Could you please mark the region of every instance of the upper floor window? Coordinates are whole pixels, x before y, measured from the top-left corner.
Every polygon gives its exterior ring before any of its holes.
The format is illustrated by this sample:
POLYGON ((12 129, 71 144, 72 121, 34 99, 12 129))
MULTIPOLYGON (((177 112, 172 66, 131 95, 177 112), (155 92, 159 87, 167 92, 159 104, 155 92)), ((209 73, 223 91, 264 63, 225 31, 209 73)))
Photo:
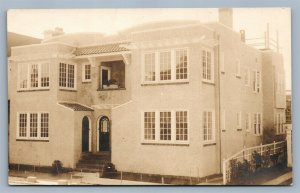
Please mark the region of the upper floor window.
POLYGON ((213 55, 212 51, 206 50, 202 50, 202 77, 204 81, 213 82, 214 80, 214 72, 213 59, 213 55))
POLYGON ((152 142, 167 143, 188 142, 188 111, 149 111, 147 112, 143 112, 143 142, 152 142))
POLYGON ((75 65, 73 64, 60 63, 59 66, 59 86, 62 88, 66 88, 75 89, 76 78, 75 73, 75 65))
POLYGON ((238 58, 236 61, 236 73, 235 71, 236 77, 239 77, 240 79, 241 75, 241 66, 240 61, 238 58))
POLYGON ((253 88, 253 92, 258 93, 260 92, 261 86, 261 76, 259 71, 253 71, 253 82, 252 80, 253 85, 252 83, 253 88))
POLYGON ((247 132, 249 132, 251 128, 251 115, 252 114, 248 113, 246 115, 245 122, 246 120, 245 128, 247 132))
POLYGON ((239 112, 237 114, 237 130, 241 130, 242 128, 242 114, 243 113, 239 112))
POLYGON ((245 86, 250 86, 250 72, 249 68, 247 68, 245 69, 244 82, 245 86))
POLYGON ((83 72, 82 75, 82 82, 90 82, 91 80, 91 64, 83 64, 82 71, 83 72))
POLYGON ((49 113, 45 112, 40 112, 38 113, 18 113, 18 124, 17 139, 42 140, 47 140, 49 136, 49 113))
POLYGON ((143 83, 154 83, 167 82, 187 80, 188 78, 188 56, 187 49, 170 49, 172 50, 157 51, 145 53, 143 56, 143 83))
POLYGON ((18 64, 18 90, 36 90, 40 89, 49 88, 50 83, 49 74, 49 63, 31 63, 29 64, 25 63, 22 63, 18 64))
POLYGON ((284 131, 284 125, 283 127, 284 121, 284 114, 282 113, 276 113, 275 120, 275 124, 276 134, 282 134, 286 131, 284 131))

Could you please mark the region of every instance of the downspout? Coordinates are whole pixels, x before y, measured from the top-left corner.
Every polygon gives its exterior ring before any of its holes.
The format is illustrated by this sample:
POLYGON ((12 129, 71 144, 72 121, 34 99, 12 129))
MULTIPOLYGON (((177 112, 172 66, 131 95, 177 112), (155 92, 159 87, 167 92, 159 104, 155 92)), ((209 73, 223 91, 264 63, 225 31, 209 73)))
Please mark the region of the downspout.
POLYGON ((218 116, 219 140, 219 156, 220 162, 219 160, 220 166, 219 165, 220 170, 220 173, 222 173, 222 142, 222 138, 221 121, 221 99, 220 92, 221 94, 220 87, 220 82, 221 84, 220 77, 220 36, 221 35, 217 34, 217 59, 218 63, 217 68, 217 89, 216 87, 217 93, 216 91, 217 104, 218 116))

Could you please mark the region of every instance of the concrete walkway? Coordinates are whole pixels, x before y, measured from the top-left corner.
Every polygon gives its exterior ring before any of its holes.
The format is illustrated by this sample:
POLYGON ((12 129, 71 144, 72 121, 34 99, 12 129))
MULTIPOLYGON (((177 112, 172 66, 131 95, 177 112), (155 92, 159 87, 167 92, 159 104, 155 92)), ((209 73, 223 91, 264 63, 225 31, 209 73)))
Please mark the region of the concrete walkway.
POLYGON ((287 181, 293 178, 292 172, 291 171, 289 172, 284 174, 276 178, 266 182, 260 185, 278 185, 282 184, 282 183, 287 181))

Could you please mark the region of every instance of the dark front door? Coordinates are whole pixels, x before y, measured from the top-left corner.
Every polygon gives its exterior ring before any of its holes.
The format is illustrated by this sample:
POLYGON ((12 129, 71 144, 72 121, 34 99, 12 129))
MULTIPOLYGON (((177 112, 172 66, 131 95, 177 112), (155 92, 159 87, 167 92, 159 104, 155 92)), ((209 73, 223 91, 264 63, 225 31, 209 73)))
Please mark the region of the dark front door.
POLYGON ((88 117, 85 116, 82 121, 82 152, 88 152, 89 150, 89 121, 88 117))
POLYGON ((104 116, 105 117, 101 117, 99 124, 100 124, 99 141, 99 146, 100 151, 109 151, 110 149, 110 125, 108 117, 104 116))

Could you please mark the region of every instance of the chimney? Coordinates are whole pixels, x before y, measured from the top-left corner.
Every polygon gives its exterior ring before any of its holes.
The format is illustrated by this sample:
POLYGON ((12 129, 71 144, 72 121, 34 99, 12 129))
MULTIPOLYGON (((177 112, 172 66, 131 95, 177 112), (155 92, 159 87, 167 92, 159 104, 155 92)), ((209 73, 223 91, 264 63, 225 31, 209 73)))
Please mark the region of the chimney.
POLYGON ((245 30, 240 30, 240 37, 242 42, 245 42, 245 30))
POLYGON ((44 31, 44 40, 46 40, 56 36, 63 35, 64 33, 63 28, 56 27, 54 30, 48 30, 44 31))
POLYGON ((230 28, 233 28, 233 13, 232 8, 219 8, 219 22, 225 25, 230 28))

